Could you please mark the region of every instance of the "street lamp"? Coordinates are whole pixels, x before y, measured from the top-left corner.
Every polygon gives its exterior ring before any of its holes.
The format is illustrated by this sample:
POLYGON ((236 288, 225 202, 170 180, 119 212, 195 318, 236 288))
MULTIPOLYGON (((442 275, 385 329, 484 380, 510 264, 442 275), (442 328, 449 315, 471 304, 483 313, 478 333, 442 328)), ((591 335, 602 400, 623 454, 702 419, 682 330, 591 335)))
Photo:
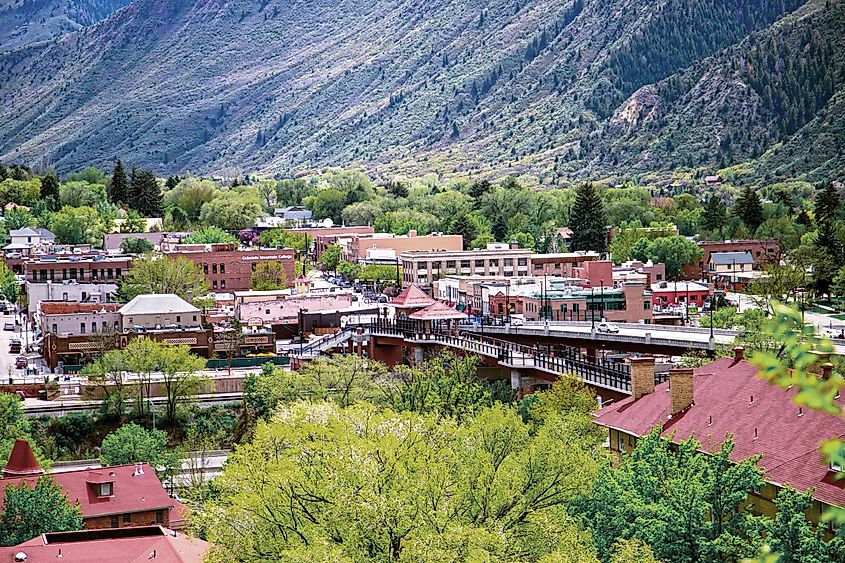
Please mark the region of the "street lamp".
POLYGON ((156 414, 155 405, 150 397, 148 397, 147 400, 148 401, 150 405, 150 409, 152 416, 152 422, 153 424, 152 429, 154 433, 156 429, 156 414))
MULTIPOLYGON (((592 306, 591 315, 590 313, 591 319, 591 323, 592 331, 595 331, 595 318, 594 313, 595 309, 594 294, 594 286, 591 285, 591 298, 590 303, 592 306)), ((589 311, 589 306, 588 309, 589 311)))
POLYGON ((601 294, 600 309, 600 316, 603 323, 604 319, 604 280, 602 279, 599 281, 601 282, 601 286, 600 290, 601 294))

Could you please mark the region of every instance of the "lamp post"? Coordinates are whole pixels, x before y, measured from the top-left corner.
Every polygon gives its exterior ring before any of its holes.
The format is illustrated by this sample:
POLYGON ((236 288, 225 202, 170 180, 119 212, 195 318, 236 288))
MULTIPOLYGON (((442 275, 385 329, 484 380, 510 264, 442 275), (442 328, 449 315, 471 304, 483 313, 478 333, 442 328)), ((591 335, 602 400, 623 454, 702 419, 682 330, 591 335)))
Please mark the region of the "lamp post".
POLYGON ((689 302, 690 298, 689 291, 689 281, 685 281, 686 290, 685 311, 686 323, 689 324, 689 302))
MULTIPOLYGON (((592 331, 595 331, 595 320, 594 313, 595 309, 594 296, 594 288, 591 284, 591 299, 590 304, 591 304, 593 308, 590 315, 591 317, 591 325, 592 331)), ((589 306, 588 309, 589 311, 589 306)))
POLYGON ((601 291, 600 312, 600 317, 603 323, 604 321, 604 280, 602 279, 600 280, 601 284, 601 286, 600 293, 601 291))
POLYGON ((506 283, 506 308, 505 313, 506 323, 508 324, 510 323, 509 312, 510 312, 509 305, 509 291, 510 283, 509 279, 506 283))
POLYGON ((147 400, 149 403, 152 416, 152 422, 153 424, 152 429, 154 433, 156 429, 156 414, 155 405, 152 400, 152 399, 148 397, 147 400))
POLYGON ((400 261, 399 257, 396 257, 396 276, 397 292, 399 292, 401 287, 402 287, 400 279, 400 261))

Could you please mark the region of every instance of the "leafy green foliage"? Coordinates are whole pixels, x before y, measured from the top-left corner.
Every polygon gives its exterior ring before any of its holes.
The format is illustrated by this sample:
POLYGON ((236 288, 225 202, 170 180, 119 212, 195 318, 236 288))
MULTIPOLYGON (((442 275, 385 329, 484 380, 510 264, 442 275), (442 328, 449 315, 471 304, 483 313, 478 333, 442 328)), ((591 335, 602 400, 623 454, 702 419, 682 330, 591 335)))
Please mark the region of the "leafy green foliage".
POLYGON ((162 480, 175 474, 181 466, 179 451, 167 448, 167 434, 161 430, 149 431, 134 423, 130 423, 122 426, 107 436, 103 441, 101 448, 100 462, 105 466, 135 463, 147 463, 151 465, 162 480))
POLYGON ((800 493, 788 486, 780 490, 775 501, 777 512, 773 520, 768 521, 766 527, 768 544, 779 556, 779 563, 821 563, 845 561, 845 541, 838 537, 828 541, 823 540, 823 527, 814 528, 806 517, 806 512, 813 504, 812 491, 800 493))
POLYGON ((763 485, 763 473, 753 457, 736 463, 729 459, 734 443, 729 439, 713 455, 698 453, 699 443, 691 439, 680 443, 675 453, 667 440, 663 439, 658 428, 639 440, 632 454, 624 458, 618 468, 604 468, 597 477, 592 494, 582 505, 584 523, 591 528, 599 556, 605 558, 610 556, 614 543, 620 539, 637 539, 651 546, 657 559, 665 561, 689 562, 707 560, 735 560, 756 555, 761 543, 759 518, 742 509, 747 503, 748 494, 763 485))
POLYGON ((3 508, 0 517, 0 545, 12 546, 22 543, 47 532, 73 531, 82 529, 82 515, 78 505, 71 506, 66 495, 58 484, 49 476, 40 476, 32 489, 27 482, 23 482, 18 485, 10 484, 5 487, 3 508))
POLYGON ((703 253, 702 248, 682 236, 658 237, 645 246, 639 245, 632 247, 631 255, 639 260, 647 259, 657 263, 665 263, 667 278, 676 279, 682 276, 684 265, 698 263, 703 253))
POLYGON ((187 244, 202 244, 225 243, 238 243, 237 237, 215 226, 204 226, 193 231, 190 236, 186 238, 183 242, 187 244))
POLYGON ((120 248, 122 252, 130 254, 144 254, 152 252, 154 248, 153 244, 147 239, 139 237, 127 237, 121 242, 121 246, 120 248))
POLYGON ((202 224, 215 226, 225 230, 236 231, 253 226, 256 219, 263 214, 263 204, 256 190, 252 188, 234 189, 219 193, 212 199, 202 204, 199 220, 202 224))
POLYGON ((285 266, 282 262, 275 261, 259 262, 256 265, 250 276, 250 289, 259 291, 288 289, 289 282, 285 266))
POLYGON ((165 257, 143 256, 133 260, 133 266, 128 275, 121 281, 119 290, 122 299, 128 301, 138 295, 145 294, 159 294, 174 293, 187 301, 207 295, 209 291, 209 284, 199 266, 186 258, 180 256, 175 258, 165 257))
POLYGON ((327 270, 335 271, 341 259, 341 249, 339 245, 333 244, 326 248, 321 254, 318 261, 321 265, 325 266, 327 270))
POLYGON ((96 209, 86 206, 81 207, 65 207, 51 216, 50 230, 55 234, 57 242, 65 244, 91 244, 95 245, 102 244, 103 237, 109 227, 96 209))

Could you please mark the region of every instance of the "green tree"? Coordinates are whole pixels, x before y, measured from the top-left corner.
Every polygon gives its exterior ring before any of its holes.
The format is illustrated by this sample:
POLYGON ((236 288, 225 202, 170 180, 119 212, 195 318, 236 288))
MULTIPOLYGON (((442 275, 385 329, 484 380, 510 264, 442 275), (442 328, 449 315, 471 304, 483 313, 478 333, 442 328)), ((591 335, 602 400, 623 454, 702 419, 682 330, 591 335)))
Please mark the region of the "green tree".
POLYGON ((286 289, 290 286, 285 266, 282 262, 276 261, 258 262, 250 276, 250 289, 258 291, 279 290, 286 289))
POLYGON ((449 228, 449 233, 462 235, 463 241, 464 249, 471 249, 470 243, 479 235, 479 230, 476 220, 475 222, 469 213, 465 213, 455 218, 449 228))
POLYGON ((327 270, 335 271, 341 259, 341 250, 340 246, 336 244, 332 244, 323 251, 318 260, 319 263, 326 267, 327 270))
POLYGON ((682 276, 684 265, 697 263, 701 258, 703 251, 698 245, 681 236, 671 236, 658 238, 649 243, 645 253, 647 257, 655 263, 660 262, 665 263, 667 277, 676 279, 682 276))
MULTIPOLYGON (((41 200, 40 190, 41 186, 40 180, 36 178, 20 180, 10 178, 0 182, 0 207, 4 208, 10 203, 31 207, 41 200)), ((53 209, 58 202, 58 198, 54 201, 50 200, 43 201, 47 205, 47 209, 53 209)))
POLYGON ((345 194, 340 190, 332 188, 326 188, 318 191, 316 194, 307 196, 303 200, 303 204, 311 210, 315 219, 319 220, 330 218, 336 224, 342 223, 342 212, 347 203, 345 194))
POLYGON ((114 168, 109 191, 109 200, 115 204, 128 204, 130 201, 130 195, 129 184, 122 161, 118 159, 114 168))
POLYGON ((202 206, 213 199, 217 195, 219 191, 216 185, 212 180, 200 179, 188 176, 178 182, 176 186, 165 193, 163 197, 165 203, 182 210, 189 221, 196 221, 200 216, 202 206))
POLYGON ((66 182, 61 185, 59 201, 61 206, 81 207, 86 206, 96 208, 108 202, 105 184, 90 184, 86 182, 77 181, 75 182, 66 182))
POLYGON ((773 552, 778 553, 778 563, 831 563, 845 561, 845 541, 840 536, 828 542, 824 541, 821 525, 815 529, 806 517, 806 513, 813 505, 812 490, 801 493, 787 486, 780 490, 775 502, 777 510, 774 519, 766 521, 767 540, 773 552))
POLYGON ((704 210, 701 222, 703 230, 708 233, 715 233, 721 230, 727 223, 727 209, 725 204, 719 196, 711 195, 704 210))
POLYGON ((736 202, 733 211, 734 215, 742 220, 752 235, 764 221, 764 213, 761 199, 756 189, 750 186, 744 188, 740 196, 736 202))
POLYGON ((338 274, 349 280, 358 278, 361 268, 357 265, 344 260, 339 262, 336 270, 338 274))
POLYGON ((121 243, 121 252, 129 254, 144 254, 152 252, 154 248, 153 244, 147 239, 139 237, 126 237, 121 243))
POLYGON ((6 211, 4 217, 3 226, 9 231, 27 227, 32 227, 36 225, 36 220, 33 214, 29 211, 23 208, 14 208, 6 211))
POLYGON ((10 484, 5 487, 2 514, 0 518, 0 543, 4 546, 13 546, 27 541, 44 533, 81 530, 83 525, 82 515, 79 505, 71 505, 61 487, 49 476, 40 476, 32 489, 27 482, 22 482, 18 485, 10 484))
POLYGON ((256 219, 262 215, 263 211, 262 203, 255 189, 233 190, 219 194, 210 201, 203 203, 198 221, 207 225, 213 225, 225 230, 236 231, 252 227, 255 223, 256 219))
POLYGON ((195 518, 206 529, 213 548, 209 560, 350 561, 539 561, 545 556, 565 556, 557 551, 570 549, 585 556, 590 552, 589 542, 566 512, 566 504, 588 489, 601 461, 593 447, 585 445, 566 419, 557 418, 532 433, 511 408, 499 405, 480 412, 463 427, 437 416, 381 411, 364 403, 345 408, 328 403, 301 403, 279 408, 270 423, 259 423, 252 441, 235 449, 215 486, 219 492, 195 518))
POLYGON ((109 229, 95 208, 90 207, 65 207, 51 216, 50 229, 55 235, 57 242, 64 244, 102 244, 103 237, 109 229))
POLYGON ((60 197, 60 183, 54 171, 51 171, 41 179, 40 194, 41 198, 48 202, 54 210, 59 205, 60 197))
POLYGON ((132 208, 136 210, 145 217, 160 217, 162 213, 161 202, 162 204, 161 188, 155 175, 152 171, 144 170, 136 170, 132 175, 130 187, 130 204, 132 208))
POLYGON ((20 295, 20 285, 14 272, 4 263, 0 261, 0 291, 5 299, 13 303, 17 303, 20 295))
POLYGON ((177 412, 179 408, 184 406, 189 400, 203 390, 208 379, 202 372, 206 365, 206 361, 202 358, 191 353, 190 348, 186 345, 171 345, 159 342, 154 342, 154 357, 157 371, 161 373, 161 381, 166 400, 165 416, 173 429, 177 423, 177 412))
POLYGON ((181 466, 181 460, 178 451, 167 449, 167 434, 160 430, 149 431, 134 423, 129 423, 108 434, 103 441, 101 447, 100 463, 106 466, 120 465, 134 463, 148 463, 156 472, 159 478, 163 480, 176 474, 181 466))
POLYGON ((127 302, 139 294, 164 294, 173 293, 190 302, 195 298, 203 297, 209 293, 209 284, 199 266, 185 257, 180 256, 175 258, 165 257, 143 256, 133 260, 133 266, 129 273, 120 283, 120 297, 127 302))
POLYGON ((762 470, 756 466, 758 457, 735 462, 729 458, 735 444, 729 439, 713 454, 698 454, 701 445, 692 439, 681 442, 675 452, 658 428, 639 440, 632 455, 624 457, 618 468, 603 468, 596 480, 592 494, 583 504, 583 522, 592 529, 594 542, 600 558, 609 558, 616 540, 635 538, 651 546, 657 559, 664 561, 683 562, 734 560, 755 556, 761 544, 759 519, 745 510, 749 494, 763 485, 762 470))
POLYGON ((588 251, 607 252, 607 221, 604 210, 604 205, 593 183, 585 183, 577 188, 575 201, 570 216, 569 227, 573 232, 570 244, 573 251, 588 251))
POLYGON ((193 231, 183 242, 187 244, 202 244, 225 243, 238 243, 237 237, 217 227, 211 226, 204 226, 193 231))

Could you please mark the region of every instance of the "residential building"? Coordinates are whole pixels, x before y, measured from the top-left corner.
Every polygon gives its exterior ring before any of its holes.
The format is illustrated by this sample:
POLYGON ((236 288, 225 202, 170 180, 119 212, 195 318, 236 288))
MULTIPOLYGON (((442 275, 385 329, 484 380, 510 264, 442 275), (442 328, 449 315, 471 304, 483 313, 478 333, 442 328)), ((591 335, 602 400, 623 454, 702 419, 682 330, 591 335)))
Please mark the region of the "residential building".
POLYGON ((685 266, 683 275, 685 279, 697 280, 704 279, 710 260, 711 253, 734 252, 750 252, 753 258, 752 269, 758 270, 769 264, 776 262, 780 256, 780 246, 777 240, 737 240, 715 241, 703 241, 697 243, 703 252, 701 259, 696 264, 689 264, 685 266))
POLYGON ((202 324, 201 310, 174 294, 146 294, 138 295, 119 309, 120 321, 122 331, 170 328, 199 328, 202 324))
MULTIPOLYGON (((750 500, 757 512, 772 515, 775 511, 774 501, 780 488, 789 485, 801 491, 812 490, 815 501, 806 514, 816 524, 827 506, 845 506, 845 482, 835 478, 839 468, 828 464, 819 450, 821 443, 832 437, 845 435, 845 419, 793 403, 798 387, 785 389, 770 384, 758 375, 759 368, 747 362, 741 347, 734 350, 734 357, 722 358, 696 369, 671 370, 669 381, 654 385, 654 358, 632 358, 632 396, 603 408, 595 414, 595 423, 607 429, 612 452, 631 452, 639 439, 656 427, 661 427, 663 436, 677 444, 693 436, 700 442, 702 452, 718 452, 723 441, 730 437, 735 445, 729 458, 735 462, 758 454, 767 484, 751 495, 750 500)), ((825 364, 819 377, 829 377, 832 366, 825 364)), ((845 399, 838 400, 840 407, 845 406, 845 399)))
MULTIPOLYGON (((85 469, 49 474, 66 493, 70 504, 79 503, 85 529, 120 528, 157 525, 180 530, 184 525, 183 506, 168 495, 152 467, 144 463, 114 466, 97 469, 85 469)), ((29 443, 24 440, 16 440, 0 480, 0 489, 24 484, 33 488, 38 478, 45 473, 36 460, 29 443)), ((0 507, 2 507, 2 494, 0 494, 0 507)))
POLYGON ((165 529, 161 525, 140 527, 49 533, 43 534, 18 545, 0 548, 0 561, 35 563, 52 562, 58 560, 64 563, 133 563, 147 561, 158 563, 202 563, 208 548, 207 542, 165 529))
POLYGON ((274 211, 274 216, 283 220, 293 222, 299 224, 312 220, 312 212, 306 207, 302 205, 295 205, 283 208, 276 208, 274 211))
POLYGON ((37 228, 23 227, 25 228, 9 230, 10 244, 17 246, 25 246, 29 248, 41 246, 50 245, 55 242, 55 235, 49 230, 42 228, 37 228))
POLYGON ((259 262, 279 262, 284 266, 288 280, 292 282, 295 278, 294 249, 238 249, 237 243, 226 244, 178 244, 170 246, 165 252, 166 256, 182 256, 200 266, 209 282, 211 291, 244 291, 249 289, 251 274, 259 262))

